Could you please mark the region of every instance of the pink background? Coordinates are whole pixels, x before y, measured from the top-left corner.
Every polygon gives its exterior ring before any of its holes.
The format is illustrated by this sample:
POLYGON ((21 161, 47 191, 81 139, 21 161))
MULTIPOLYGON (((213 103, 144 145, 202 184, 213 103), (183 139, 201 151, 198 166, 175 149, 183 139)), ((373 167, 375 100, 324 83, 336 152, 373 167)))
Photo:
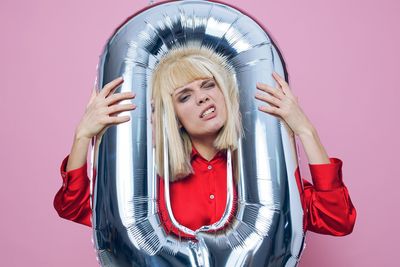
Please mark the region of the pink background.
MULTIPOLYGON (((237 0, 230 3, 242 8, 264 23, 277 41, 288 65, 292 89, 299 98, 301 105, 316 127, 330 156, 342 158, 344 178, 358 212, 358 216, 354 232, 349 236, 338 238, 308 233, 307 244, 300 266, 394 266, 398 260, 399 236, 398 191, 400 176, 394 172, 398 162, 399 136, 399 94, 400 2, 396 0, 355 0, 323 1, 316 0, 294 1, 283 0, 275 1, 237 0)), ((50 0, 23 1, 0 0, 1 110, 2 117, 1 142, 0 244, 1 266, 97 266, 89 228, 59 218, 52 206, 53 196, 61 185, 58 167, 62 159, 69 151, 75 127, 84 111, 96 74, 95 68, 104 43, 114 29, 132 13, 147 5, 148 1, 50 0)), ((301 160, 302 173, 309 178, 307 160, 302 153, 301 160)))

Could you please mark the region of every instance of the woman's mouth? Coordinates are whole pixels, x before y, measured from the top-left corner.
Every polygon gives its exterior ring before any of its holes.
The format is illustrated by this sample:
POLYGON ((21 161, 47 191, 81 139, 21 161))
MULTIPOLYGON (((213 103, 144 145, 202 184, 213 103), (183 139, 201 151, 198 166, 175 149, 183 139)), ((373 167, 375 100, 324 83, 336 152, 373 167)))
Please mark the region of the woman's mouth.
POLYGON ((203 118, 209 115, 210 114, 214 113, 215 111, 215 107, 210 107, 212 108, 209 108, 202 113, 200 117, 203 118))

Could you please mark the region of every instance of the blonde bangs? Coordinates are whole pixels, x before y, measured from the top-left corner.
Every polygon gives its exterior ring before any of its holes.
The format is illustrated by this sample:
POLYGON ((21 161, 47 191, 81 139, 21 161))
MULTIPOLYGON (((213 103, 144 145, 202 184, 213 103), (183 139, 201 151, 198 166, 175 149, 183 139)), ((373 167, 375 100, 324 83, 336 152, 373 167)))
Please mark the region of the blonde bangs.
POLYGON ((168 89, 170 94, 172 94, 174 90, 194 81, 195 80, 213 78, 213 76, 211 72, 201 64, 195 64, 198 62, 193 62, 192 58, 182 58, 179 62, 175 62, 167 66, 164 71, 164 75, 165 75, 163 79, 165 83, 164 84, 165 88, 168 89))

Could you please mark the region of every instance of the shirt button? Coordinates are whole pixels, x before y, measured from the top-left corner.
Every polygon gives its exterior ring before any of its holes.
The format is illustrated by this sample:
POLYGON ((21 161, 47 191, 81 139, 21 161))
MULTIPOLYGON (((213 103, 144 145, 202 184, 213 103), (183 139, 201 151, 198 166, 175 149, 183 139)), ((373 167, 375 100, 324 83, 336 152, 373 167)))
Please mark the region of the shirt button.
POLYGON ((212 200, 216 197, 212 194, 210 194, 209 198, 210 196, 210 200, 211 198, 212 200))
POLYGON ((208 170, 211 170, 212 168, 212 166, 210 165, 208 165, 208 170))

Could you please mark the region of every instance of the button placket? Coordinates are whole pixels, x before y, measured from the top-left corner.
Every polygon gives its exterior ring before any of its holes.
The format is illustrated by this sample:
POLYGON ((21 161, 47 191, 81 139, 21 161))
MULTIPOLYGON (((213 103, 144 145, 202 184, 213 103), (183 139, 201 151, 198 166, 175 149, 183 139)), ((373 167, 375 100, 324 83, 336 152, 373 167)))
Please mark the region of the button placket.
POLYGON ((209 176, 208 174, 209 180, 209 192, 208 197, 209 195, 209 200, 213 202, 209 202, 215 204, 215 201, 213 201, 215 198, 215 178, 213 174, 215 172, 211 172, 212 169, 213 171, 213 166, 210 164, 208 164, 207 168, 209 172, 209 176))

